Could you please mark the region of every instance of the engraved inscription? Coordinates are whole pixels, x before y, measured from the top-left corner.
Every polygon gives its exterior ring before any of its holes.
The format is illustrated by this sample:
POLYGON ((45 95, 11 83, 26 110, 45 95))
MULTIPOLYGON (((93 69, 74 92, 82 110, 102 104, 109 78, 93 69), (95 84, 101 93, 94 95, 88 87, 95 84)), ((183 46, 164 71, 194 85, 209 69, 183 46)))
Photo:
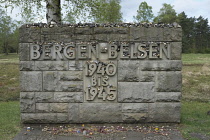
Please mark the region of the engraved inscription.
POLYGON ((102 102, 107 101, 116 101, 117 93, 117 61, 87 61, 85 65, 84 82, 84 84, 85 100, 88 101, 102 102))

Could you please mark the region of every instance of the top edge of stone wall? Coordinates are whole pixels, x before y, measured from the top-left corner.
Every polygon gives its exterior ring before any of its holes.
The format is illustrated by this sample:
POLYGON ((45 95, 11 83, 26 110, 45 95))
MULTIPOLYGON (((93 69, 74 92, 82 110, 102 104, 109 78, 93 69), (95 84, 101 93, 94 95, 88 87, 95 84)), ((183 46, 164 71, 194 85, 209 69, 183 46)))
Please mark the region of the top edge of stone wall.
POLYGON ((133 24, 129 23, 109 24, 97 24, 93 23, 75 24, 63 24, 59 25, 51 24, 36 23, 32 24, 25 24, 20 27, 20 43, 48 42, 72 42, 83 41, 88 42, 95 41, 99 42, 122 41, 129 41, 133 42, 146 41, 158 41, 177 42, 181 42, 182 38, 182 29, 180 25, 176 24, 151 24, 147 23, 143 24, 139 23, 133 24))
POLYGON ((69 24, 59 24, 61 25, 54 24, 38 23, 35 23, 31 24, 25 24, 20 27, 21 28, 38 27, 50 28, 55 27, 81 27, 79 28, 84 27, 92 27, 90 28, 97 27, 143 27, 147 28, 151 27, 164 28, 181 28, 181 26, 177 23, 170 24, 160 23, 85 23, 69 24))

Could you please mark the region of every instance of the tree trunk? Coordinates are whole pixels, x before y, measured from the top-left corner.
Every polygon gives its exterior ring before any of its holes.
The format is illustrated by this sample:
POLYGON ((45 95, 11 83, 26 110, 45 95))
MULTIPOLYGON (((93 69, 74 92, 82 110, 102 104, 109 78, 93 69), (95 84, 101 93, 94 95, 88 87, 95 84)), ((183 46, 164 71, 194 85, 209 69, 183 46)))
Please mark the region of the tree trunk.
POLYGON ((8 54, 8 43, 5 41, 3 44, 4 48, 4 52, 7 56, 8 54))
POLYGON ((48 25, 49 24, 61 24, 61 7, 60 3, 61 4, 60 0, 46 0, 46 6, 47 12, 46 17, 48 25))

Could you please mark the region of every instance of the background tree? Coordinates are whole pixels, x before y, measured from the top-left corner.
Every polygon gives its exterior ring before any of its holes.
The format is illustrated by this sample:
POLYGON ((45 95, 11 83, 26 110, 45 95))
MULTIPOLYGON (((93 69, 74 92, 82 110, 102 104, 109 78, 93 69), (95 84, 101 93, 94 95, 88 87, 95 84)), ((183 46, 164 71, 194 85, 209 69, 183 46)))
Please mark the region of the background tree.
POLYGON ((194 44, 195 40, 194 29, 195 22, 195 18, 188 18, 186 14, 184 13, 186 12, 181 12, 183 13, 178 14, 177 19, 176 21, 181 25, 182 29, 182 51, 183 53, 196 52, 196 49, 194 44))
MULTIPOLYGON (((120 6, 120 0, 63 0, 63 4, 61 6, 61 0, 11 0, 4 1, 6 0, 0 0, 0 1, 5 7, 9 7, 8 6, 13 8, 18 6, 21 7, 21 11, 22 15, 27 14, 29 14, 35 11, 31 11, 33 10, 35 6, 38 14, 41 9, 44 9, 43 4, 44 1, 46 4, 46 15, 47 23, 55 23, 60 24, 62 20, 61 8, 65 8, 68 12, 66 18, 65 16, 65 20, 73 20, 76 18, 75 17, 81 21, 86 21, 87 18, 92 19, 101 22, 105 22, 103 21, 110 22, 120 22, 122 18, 122 14, 120 11, 121 7, 120 6), (105 7, 101 7, 101 5, 105 5, 105 7), (103 16, 97 16, 101 14, 103 16), (95 13, 98 12, 100 13, 95 13)), ((69 21, 70 23, 74 23, 76 21, 69 21)))
MULTIPOLYGON (((55 23, 60 24, 61 22, 61 0, 0 0, 1 4, 5 7, 10 7, 12 8, 17 7, 21 7, 21 11, 22 15, 30 13, 32 11, 30 10, 36 8, 37 11, 35 12, 39 13, 40 10, 44 9, 43 4, 44 1, 46 4, 46 15, 47 23, 55 23)), ((96 0, 63 0, 67 2, 63 4, 63 7, 68 9, 69 10, 73 13, 76 14, 80 13, 81 14, 87 12, 88 9, 91 9, 87 7, 89 5, 87 4, 93 2, 96 0), (70 8, 71 7, 73 8, 70 8)))
POLYGON ((107 22, 111 23, 122 22, 122 14, 120 10, 121 10, 120 1, 121 0, 97 0, 99 1, 95 1, 95 3, 91 3, 91 13, 90 13, 93 18, 93 21, 99 23, 107 22))
POLYGON ((75 24, 76 22, 76 20, 74 14, 72 12, 68 12, 68 13, 63 20, 63 21, 71 24, 75 24))
POLYGON ((141 2, 140 6, 139 4, 139 9, 137 11, 137 15, 132 17, 135 18, 133 19, 137 22, 142 22, 140 23, 145 22, 150 22, 153 18, 154 16, 152 11, 152 7, 151 6, 147 6, 149 5, 144 1, 145 2, 141 2))
POLYGON ((154 18, 154 22, 158 23, 162 22, 160 23, 172 23, 176 21, 176 11, 172 8, 174 7, 169 4, 164 3, 163 6, 158 13, 158 16, 154 18))
POLYGON ((200 16, 196 19, 195 26, 195 44, 197 48, 197 52, 199 53, 203 53, 207 50, 209 49, 208 41, 210 38, 208 38, 209 32, 208 19, 205 19, 201 16, 200 16))
POLYGON ((2 53, 8 54, 10 49, 12 48, 11 42, 12 42, 11 38, 12 34, 15 29, 15 25, 12 20, 11 17, 6 15, 6 12, 1 9, 0 10, 0 48, 2 53))

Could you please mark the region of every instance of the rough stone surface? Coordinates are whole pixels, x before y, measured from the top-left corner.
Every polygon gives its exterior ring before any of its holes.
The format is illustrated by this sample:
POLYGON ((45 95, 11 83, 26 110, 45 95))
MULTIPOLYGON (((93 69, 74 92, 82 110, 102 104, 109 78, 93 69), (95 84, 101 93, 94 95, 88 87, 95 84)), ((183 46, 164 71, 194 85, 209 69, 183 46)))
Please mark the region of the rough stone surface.
POLYGON ((122 117, 121 108, 121 104, 117 103, 82 103, 84 104, 80 104, 79 113, 80 111, 80 120, 81 122, 90 123, 102 123, 100 122, 109 123, 122 122, 122 120, 121 115, 122 117))
POLYGON ((173 28, 163 28, 163 39, 168 41, 172 41, 179 42, 177 41, 181 42, 182 38, 182 29, 180 28, 175 28, 177 29, 173 28))
POLYGON ((149 104, 149 117, 148 122, 180 122, 180 110, 181 108, 180 103, 175 103, 171 102, 173 103, 153 103, 149 104))
POLYGON ((55 70, 53 71, 58 70, 68 70, 68 61, 35 61, 35 70, 40 71, 51 71, 55 70))
POLYGON ((154 83, 152 82, 148 83, 136 82, 118 82, 118 102, 127 102, 131 103, 132 102, 154 102, 154 95, 155 97, 154 88, 154 83))
POLYGON ((103 29, 99 27, 98 28, 94 28, 94 33, 97 34, 112 34, 110 33, 119 34, 128 34, 128 30, 129 32, 128 28, 122 27, 111 27, 103 28, 103 29))
POLYGON ((20 75, 21 87, 21 91, 42 91, 42 73, 40 72, 36 72, 32 71, 34 72, 21 71, 20 75))
POLYGON ((19 67, 20 71, 30 71, 34 70, 34 67, 35 65, 33 61, 20 61, 19 67))
POLYGON ((83 68, 83 61, 77 61, 71 60, 73 61, 69 61, 69 70, 79 71, 80 69, 82 72, 83 68))
POLYGON ((68 103, 51 103, 49 104, 50 108, 50 112, 61 113, 67 113, 68 109, 68 103))
POLYGON ((157 81, 156 84, 156 90, 159 92, 181 92, 182 84, 182 77, 181 72, 160 72, 157 74, 156 81, 157 81))
POLYGON ((181 57, 182 45, 181 41, 182 37, 182 33, 181 29, 171 25, 159 24, 142 24, 138 23, 134 24, 127 23, 117 24, 68 24, 64 24, 60 27, 53 25, 37 24, 29 25, 25 25, 20 28, 20 42, 19 47, 20 57, 20 85, 21 89, 20 98, 21 121, 24 123, 119 123, 174 122, 180 122, 180 108, 182 77, 181 73, 182 67, 181 57), (49 47, 45 52, 46 43, 49 47), (39 44, 40 48, 34 47, 39 44))
POLYGON ((141 62, 140 66, 142 71, 181 71, 182 67, 182 61, 180 60, 176 60, 178 61, 174 60, 175 61, 168 60, 162 61, 164 60, 150 61, 149 60, 141 62))
POLYGON ((171 60, 181 60, 182 56, 181 57, 182 49, 182 42, 172 42, 171 45, 171 60))
POLYGON ((118 81, 121 82, 138 82, 139 80, 139 72, 140 68, 139 65, 139 61, 123 60, 124 61, 119 61, 118 64, 118 81))
POLYGON ((123 113, 123 116, 122 117, 124 122, 130 123, 134 123, 135 121, 135 123, 138 122, 146 122, 148 117, 148 113, 123 113))
POLYGON ((157 92, 156 95, 156 102, 180 102, 181 100, 181 92, 157 92))
POLYGON ((139 76, 139 81, 142 82, 155 82, 156 72, 152 71, 140 71, 139 76))
POLYGON ((35 112, 35 106, 34 93, 32 92, 21 92, 20 95, 20 111, 23 112, 35 112))
POLYGON ((55 102, 59 102, 74 103, 82 103, 83 101, 83 92, 55 92, 54 95, 54 100, 55 102))
POLYGON ((90 27, 86 27, 82 28, 76 28, 75 30, 75 34, 77 34, 88 35, 93 34, 93 29, 90 29, 90 27))
POLYGON ((151 41, 151 40, 155 41, 159 41, 163 39, 163 29, 161 28, 157 28, 153 27, 149 28, 139 28, 131 27, 130 30, 130 41, 151 41))
POLYGON ((57 114, 55 113, 22 113, 21 116, 22 123, 57 123, 57 114))
POLYGON ((25 25, 21 27, 19 31, 19 36, 20 34, 19 38, 19 42, 22 43, 27 43, 40 42, 41 40, 41 35, 40 37, 41 29, 42 28, 26 28, 26 25, 25 25))
POLYGON ((80 110, 79 105, 81 104, 77 103, 69 103, 69 111, 68 115, 69 113, 69 118, 68 119, 70 123, 81 123, 81 121, 79 117, 80 113, 80 110))
POLYGON ((38 112, 42 113, 43 111, 43 113, 46 112, 50 112, 50 108, 49 103, 36 103, 36 112, 38 112))
POLYGON ((63 72, 48 71, 43 73, 43 90, 46 91, 61 91, 77 92, 81 92, 83 88, 82 83, 83 85, 81 74, 83 73, 80 71, 75 71, 67 72, 61 71, 63 72))
POLYGON ((29 44, 30 43, 19 43, 19 60, 22 61, 29 61, 30 57, 29 44))
POLYGON ((54 102, 54 92, 35 92, 35 99, 37 103, 47 103, 54 102))
POLYGON ((125 113, 143 113, 148 112, 148 107, 149 107, 148 103, 122 103, 122 112, 125 113))

